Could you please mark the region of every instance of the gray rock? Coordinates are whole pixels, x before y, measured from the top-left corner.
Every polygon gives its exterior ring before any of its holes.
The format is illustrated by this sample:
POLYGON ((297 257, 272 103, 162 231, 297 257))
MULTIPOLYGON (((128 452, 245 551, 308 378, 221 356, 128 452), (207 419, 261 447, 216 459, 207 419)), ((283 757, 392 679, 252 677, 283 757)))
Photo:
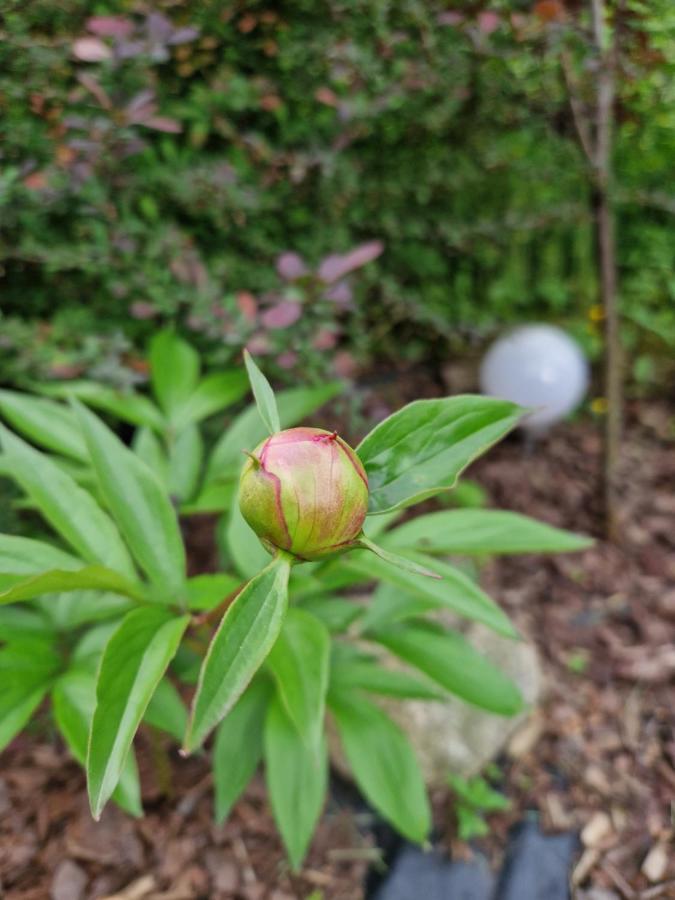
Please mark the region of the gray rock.
MULTIPOLYGON (((517 641, 501 637, 483 626, 473 623, 463 629, 467 640, 517 684, 529 709, 517 716, 509 718, 488 713, 453 697, 443 702, 379 699, 379 703, 407 735, 414 748, 426 782, 430 787, 445 786, 449 772, 467 778, 478 773, 501 752, 504 747, 527 722, 542 693, 543 676, 535 647, 527 641, 517 641)), ((330 744, 332 761, 340 773, 350 778, 350 770, 333 735, 330 744)), ((387 666, 400 667, 400 662, 387 653, 383 653, 380 660, 387 666)))

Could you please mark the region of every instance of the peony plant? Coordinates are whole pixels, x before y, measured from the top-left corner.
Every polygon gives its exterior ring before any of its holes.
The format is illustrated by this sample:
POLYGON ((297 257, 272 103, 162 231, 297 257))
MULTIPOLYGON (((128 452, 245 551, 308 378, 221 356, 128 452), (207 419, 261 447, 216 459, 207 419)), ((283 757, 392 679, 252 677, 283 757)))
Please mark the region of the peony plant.
POLYGON ((377 695, 441 702, 451 693, 494 714, 511 715, 523 708, 517 688, 456 631, 440 625, 433 613, 446 608, 517 640, 512 623, 479 586, 445 557, 458 554, 576 550, 588 545, 586 539, 505 511, 445 510, 400 521, 408 507, 453 487, 464 467, 516 425, 522 411, 506 401, 470 396, 415 401, 383 421, 353 449, 335 432, 293 425, 336 392, 334 387, 283 392, 277 397, 249 355, 245 362, 257 406, 243 411, 207 454, 198 423, 244 395, 247 375, 237 370, 201 377, 195 352, 177 337, 163 332, 151 347, 153 400, 143 395, 122 396, 87 381, 69 385, 70 402, 0 390, 0 414, 42 450, 0 425, 0 473, 14 480, 24 494, 24 505, 39 513, 55 534, 52 539, 0 534, 0 747, 5 746, 50 699, 49 713, 75 758, 85 766, 92 814, 97 818, 111 798, 134 816, 143 813, 133 742, 139 727, 154 726, 180 741, 183 754, 197 752, 212 738, 216 819, 223 821, 262 761, 272 809, 293 867, 300 866, 325 800, 328 760, 325 723, 331 716, 358 786, 375 809, 411 841, 424 842, 430 827, 430 810, 422 778, 407 738, 376 702, 377 695), (206 509, 222 511, 220 534, 226 572, 188 577, 179 515, 206 509), (127 447, 90 406, 139 426, 127 447), (382 665, 376 648, 384 648, 406 665, 392 669, 382 665), (368 603, 361 596, 374 583, 368 603))

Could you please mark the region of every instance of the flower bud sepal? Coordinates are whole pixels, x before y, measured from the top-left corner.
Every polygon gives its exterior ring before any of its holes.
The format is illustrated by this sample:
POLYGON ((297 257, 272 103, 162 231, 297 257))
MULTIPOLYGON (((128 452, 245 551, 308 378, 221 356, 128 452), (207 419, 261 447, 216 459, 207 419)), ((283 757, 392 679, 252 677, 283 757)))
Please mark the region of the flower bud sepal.
POLYGON ((420 565, 409 559, 390 552, 376 544, 368 538, 361 532, 350 548, 366 549, 372 552, 384 561, 401 569, 410 573, 440 580, 442 576, 420 565))

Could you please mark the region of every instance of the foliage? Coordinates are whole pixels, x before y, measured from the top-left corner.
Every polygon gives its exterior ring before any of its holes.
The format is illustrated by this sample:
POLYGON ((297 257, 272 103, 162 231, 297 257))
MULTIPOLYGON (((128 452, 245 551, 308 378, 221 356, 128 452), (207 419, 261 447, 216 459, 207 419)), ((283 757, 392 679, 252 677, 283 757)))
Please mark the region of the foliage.
MULTIPOLYGON (((5 11, 0 59, 0 112, 5 124, 0 192, 5 347, 0 379, 69 366, 98 379, 89 351, 73 345, 73 334, 108 332, 102 345, 128 338, 137 347, 160 322, 179 322, 219 364, 231 364, 243 342, 282 368, 315 378, 326 371, 337 348, 363 359, 374 350, 398 357, 448 356, 448 342, 479 339, 509 321, 553 318, 566 321, 591 351, 598 348, 588 172, 576 143, 562 63, 563 50, 581 71, 584 55, 585 5, 569 10, 559 1, 530 4, 501 0, 484 10, 419 0, 383 5, 370 0, 355 12, 341 0, 270 5, 248 0, 224 10, 221 3, 132 4, 109 0, 92 9, 84 0, 33 0, 5 11), (350 271, 372 260, 350 284, 350 271)), ((665 192, 675 141, 672 95, 675 33, 671 3, 632 0, 616 12, 622 52, 616 145, 618 235, 626 334, 638 377, 650 378, 650 360, 671 353, 673 330, 673 198, 665 192)))
POLYGON ((452 775, 447 778, 454 795, 454 810, 457 820, 459 839, 468 840, 488 834, 489 830, 484 817, 486 813, 507 810, 510 805, 506 797, 493 789, 485 778, 478 776, 467 779, 452 775))
MULTIPOLYGON (((232 502, 242 447, 255 445, 265 429, 255 407, 246 408, 207 452, 197 424, 241 398, 247 388, 243 368, 203 375, 194 349, 167 331, 156 336, 150 352, 152 396, 118 393, 94 383, 74 382, 69 406, 43 396, 2 392, 0 414, 42 450, 2 426, 0 468, 21 487, 26 503, 52 527, 50 540, 0 534, 0 696, 0 743, 5 746, 28 722, 48 695, 54 722, 75 757, 86 767, 92 813, 97 817, 110 797, 133 815, 142 814, 133 740, 143 721, 182 741, 186 751, 195 751, 214 729, 215 816, 223 819, 263 760, 274 814, 293 865, 299 867, 325 799, 327 762, 324 725, 327 711, 334 719, 357 783, 373 806, 410 840, 423 841, 429 828, 429 806, 414 755, 403 733, 373 701, 378 695, 439 701, 453 693, 483 709, 509 716, 523 705, 516 687, 455 630, 440 625, 433 612, 446 609, 515 638, 510 620, 481 589, 442 557, 453 544, 453 516, 473 515, 475 528, 467 535, 462 521, 454 522, 463 553, 490 554, 495 533, 476 510, 445 511, 396 524, 407 504, 450 485, 435 479, 420 482, 429 462, 414 435, 454 407, 454 397, 430 407, 412 403, 365 437, 363 463, 373 480, 380 469, 397 488, 384 513, 377 498, 366 522, 367 546, 384 552, 366 561, 366 548, 305 565, 284 551, 271 558, 264 552, 232 502), (228 566, 225 572, 187 577, 178 514, 206 508, 225 511, 221 533, 228 566), (130 449, 89 406, 136 425, 130 449), (406 665, 392 671, 379 663, 383 646, 406 665), (439 542, 437 515, 446 516, 447 538, 439 542), (369 605, 354 596, 378 583, 369 605), (183 701, 196 683, 189 714, 183 701), (421 567, 440 578, 420 577, 421 567)), ((453 471, 457 473, 515 422, 516 408, 505 419, 502 401, 462 398, 467 417, 463 437, 451 428, 444 440, 453 441, 453 471)), ((569 550, 585 548, 588 540, 515 516, 494 540, 496 551, 569 550)), ((285 390, 275 397, 250 359, 249 367, 270 420, 286 426, 307 415, 336 392, 336 387, 285 390)), ((44 386, 44 393, 64 392, 61 386, 44 386)))

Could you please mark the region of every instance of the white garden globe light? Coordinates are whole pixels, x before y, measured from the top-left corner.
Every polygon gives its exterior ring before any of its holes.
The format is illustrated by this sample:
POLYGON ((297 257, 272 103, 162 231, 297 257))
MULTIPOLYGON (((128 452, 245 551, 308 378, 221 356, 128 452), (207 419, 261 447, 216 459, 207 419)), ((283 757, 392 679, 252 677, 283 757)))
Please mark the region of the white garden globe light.
POLYGON ((522 427, 531 432, 542 432, 564 418, 580 404, 588 388, 589 374, 587 361, 577 343, 558 327, 542 324, 519 327, 497 339, 490 347, 483 360, 480 372, 481 389, 486 394, 515 402, 534 411, 522 421, 522 427))

